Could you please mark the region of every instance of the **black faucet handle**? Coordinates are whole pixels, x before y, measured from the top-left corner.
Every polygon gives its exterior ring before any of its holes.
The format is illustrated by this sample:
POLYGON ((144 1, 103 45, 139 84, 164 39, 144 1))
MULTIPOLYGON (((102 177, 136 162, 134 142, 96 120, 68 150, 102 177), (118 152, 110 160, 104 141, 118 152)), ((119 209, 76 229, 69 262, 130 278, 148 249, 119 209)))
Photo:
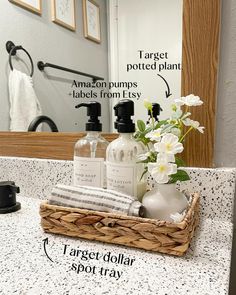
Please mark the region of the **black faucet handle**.
POLYGON ((6 181, 4 182, 0 182, 0 214, 13 212, 18 210, 22 207, 21 206, 19 202, 16 202, 16 194, 20 192, 20 188, 16 185, 14 181, 6 181))
POLYGON ((34 119, 33 119, 28 128, 28 131, 32 132, 36 131, 37 127, 42 123, 46 123, 50 128, 52 132, 58 132, 58 129, 54 121, 50 118, 46 116, 42 115, 40 116, 38 116, 34 119))
POLYGON ((9 186, 12 192, 15 193, 20 193, 20 188, 14 184, 10 184, 9 186))

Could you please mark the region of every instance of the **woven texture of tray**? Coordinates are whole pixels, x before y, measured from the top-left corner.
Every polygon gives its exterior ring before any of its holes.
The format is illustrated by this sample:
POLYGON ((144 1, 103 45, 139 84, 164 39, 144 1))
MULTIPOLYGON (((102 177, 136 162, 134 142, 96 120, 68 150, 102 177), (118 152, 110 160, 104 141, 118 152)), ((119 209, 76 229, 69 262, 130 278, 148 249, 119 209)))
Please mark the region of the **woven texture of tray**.
POLYGON ((189 208, 183 221, 179 223, 174 223, 152 219, 127 216, 115 214, 82 209, 65 207, 47 204, 47 201, 43 201, 40 206, 41 225, 45 232, 81 238, 122 245, 179 256, 182 256, 187 250, 199 220, 199 193, 194 193, 189 208))

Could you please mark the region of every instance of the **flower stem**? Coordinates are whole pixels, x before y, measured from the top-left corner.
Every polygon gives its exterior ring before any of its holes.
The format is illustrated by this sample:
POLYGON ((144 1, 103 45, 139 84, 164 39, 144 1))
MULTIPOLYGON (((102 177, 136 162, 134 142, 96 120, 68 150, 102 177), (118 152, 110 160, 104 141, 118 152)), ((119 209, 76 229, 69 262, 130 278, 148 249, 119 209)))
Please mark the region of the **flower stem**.
POLYGON ((183 124, 181 119, 178 119, 177 123, 179 128, 181 131, 182 133, 183 129, 183 124))
POLYGON ((155 128, 154 123, 153 110, 151 108, 150 110, 152 123, 152 127, 154 131, 154 126, 155 128))
POLYGON ((187 135, 193 128, 192 125, 182 137, 181 136, 180 142, 182 142, 187 135))

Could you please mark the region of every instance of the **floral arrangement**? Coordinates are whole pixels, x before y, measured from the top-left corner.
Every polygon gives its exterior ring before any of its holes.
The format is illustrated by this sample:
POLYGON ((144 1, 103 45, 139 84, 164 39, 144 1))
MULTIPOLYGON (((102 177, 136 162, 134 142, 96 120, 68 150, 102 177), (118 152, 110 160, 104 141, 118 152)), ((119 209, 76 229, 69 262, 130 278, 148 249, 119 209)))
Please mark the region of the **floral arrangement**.
POLYGON ((139 163, 145 163, 145 168, 142 176, 148 172, 149 172, 155 181, 160 184, 171 183, 175 183, 178 181, 185 181, 190 179, 186 171, 178 168, 186 165, 184 163, 178 155, 183 152, 184 148, 183 144, 186 137, 191 131, 196 130, 204 134, 204 127, 200 126, 199 122, 190 119, 191 114, 188 109, 193 106, 199 106, 203 104, 200 98, 192 94, 175 100, 172 109, 173 112, 168 120, 163 120, 159 122, 155 122, 152 113, 152 104, 149 100, 144 100, 144 107, 150 111, 151 117, 149 124, 146 125, 141 119, 137 123, 138 129, 135 134, 135 139, 142 142, 147 148, 148 152, 138 156, 139 163))

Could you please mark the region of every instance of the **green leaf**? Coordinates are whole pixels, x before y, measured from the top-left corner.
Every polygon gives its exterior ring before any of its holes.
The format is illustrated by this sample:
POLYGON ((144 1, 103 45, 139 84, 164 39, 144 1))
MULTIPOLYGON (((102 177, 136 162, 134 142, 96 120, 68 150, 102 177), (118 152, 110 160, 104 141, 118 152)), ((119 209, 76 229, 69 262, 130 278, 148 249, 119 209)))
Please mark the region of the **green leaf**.
POLYGON ((150 127, 146 129, 143 133, 144 136, 153 130, 153 129, 154 128, 150 127))
POLYGON ((162 133, 168 133, 173 127, 173 125, 171 124, 166 124, 162 129, 162 133))
POLYGON ((135 140, 139 142, 141 142, 145 145, 147 145, 150 141, 151 140, 145 137, 145 133, 140 131, 136 131, 135 135, 134 136, 135 140))
POLYGON ((178 168, 179 167, 185 167, 186 166, 184 161, 180 158, 179 157, 175 157, 175 162, 178 168))
POLYGON ((156 124, 155 129, 157 129, 161 127, 162 125, 167 124, 167 120, 163 120, 161 121, 160 121, 156 124))
POLYGON ((142 132, 144 132, 146 128, 146 127, 145 123, 141 120, 138 120, 137 123, 138 129, 142 132))
POLYGON ((187 172, 183 170, 178 170, 176 174, 171 175, 170 182, 171 183, 176 183, 178 181, 185 181, 190 180, 190 178, 187 172))

